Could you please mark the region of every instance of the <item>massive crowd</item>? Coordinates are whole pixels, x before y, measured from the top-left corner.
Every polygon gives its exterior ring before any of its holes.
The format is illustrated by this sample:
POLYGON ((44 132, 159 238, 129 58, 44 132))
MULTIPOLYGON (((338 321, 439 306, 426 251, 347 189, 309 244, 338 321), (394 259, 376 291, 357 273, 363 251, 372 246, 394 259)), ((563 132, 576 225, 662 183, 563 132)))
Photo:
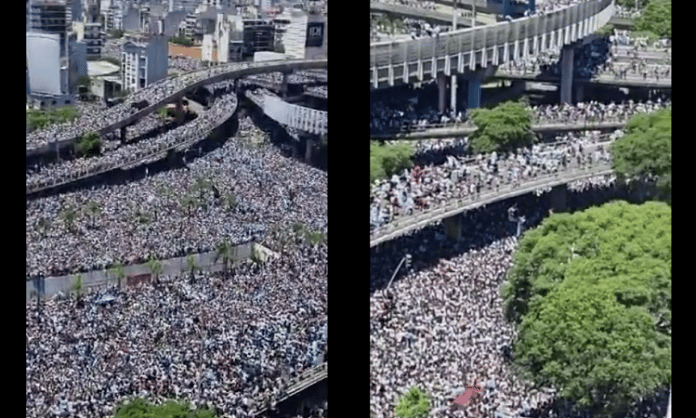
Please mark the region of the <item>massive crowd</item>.
POLYGON ((154 104, 178 91, 185 86, 221 73, 228 71, 232 68, 245 68, 258 63, 234 63, 202 70, 173 78, 165 78, 151 85, 128 96, 124 102, 98 113, 89 112, 81 115, 75 121, 51 126, 46 129, 32 132, 26 136, 26 144, 27 150, 38 148, 54 142, 69 140, 90 132, 96 131, 120 121, 137 112, 133 105, 145 101, 149 104, 154 104))
MULTIPOLYGON (((444 124, 463 123, 473 127, 473 123, 467 119, 461 112, 454 114, 450 112, 441 113, 430 103, 420 103, 419 90, 412 89, 393 94, 393 98, 372 100, 370 106, 370 130, 372 134, 381 134, 404 130, 425 129, 433 125, 444 124)), ((658 99, 657 101, 635 102, 631 100, 620 103, 581 102, 574 105, 569 104, 536 106, 531 107, 533 123, 571 123, 626 121, 635 114, 653 111, 663 107, 669 106, 671 102, 658 99)))
POLYGON ((557 142, 535 145, 507 155, 499 155, 495 152, 487 156, 480 155, 474 158, 467 158, 448 156, 444 164, 437 166, 415 167, 387 180, 378 180, 371 186, 371 197, 370 214, 371 228, 377 233, 380 227, 401 217, 415 213, 428 211, 459 198, 476 197, 482 189, 499 190, 501 186, 510 185, 515 186, 538 177, 568 169, 609 164, 611 160, 608 144, 620 134, 620 132, 610 135, 601 135, 597 132, 584 132, 580 134, 567 134, 557 138, 557 142))
POLYGON ((327 245, 298 247, 260 265, 250 261, 239 262, 228 275, 197 273, 193 282, 187 277, 162 277, 160 282, 133 288, 119 289, 115 287, 86 295, 81 299, 60 297, 44 302, 39 312, 35 303, 26 303, 26 416, 34 418, 59 417, 109 417, 119 402, 139 395, 156 404, 172 397, 186 401, 193 407, 210 407, 226 418, 252 417, 252 411, 275 403, 287 387, 288 380, 327 360, 327 245), (105 295, 116 300, 104 304, 105 295))
MULTIPOLYGON (((524 218, 524 229, 536 226, 551 211, 550 201, 543 196, 528 194, 466 212, 462 216, 463 229, 466 233, 463 240, 455 241, 447 237, 440 226, 432 226, 371 249, 371 302, 370 346, 371 368, 370 392, 371 414, 376 418, 392 417, 395 404, 411 387, 417 386, 431 398, 431 417, 560 417, 578 418, 587 417, 554 401, 554 391, 547 389, 531 389, 527 382, 518 380, 510 371, 511 345, 516 337, 516 330, 505 320, 499 289, 510 267, 513 253, 516 248, 518 222, 510 219, 508 209, 512 206, 517 208, 517 219, 524 218), (453 406, 454 399, 476 381, 482 389, 480 401, 470 403, 465 412, 453 406), (389 289, 385 288, 404 254, 412 255, 412 269, 400 271, 389 289)), ((572 183, 568 195, 568 207, 573 210, 619 198, 628 198, 627 191, 616 186, 613 177, 602 177, 572 183)), ((656 398, 635 406, 627 417, 639 418, 664 418, 668 393, 661 391, 656 398)))
POLYGON ((164 171, 126 184, 106 185, 28 201, 26 211, 27 277, 47 276, 104 268, 119 262, 126 264, 145 261, 151 257, 168 258, 194 252, 211 251, 224 239, 235 245, 262 237, 272 225, 300 222, 313 230, 327 231, 327 208, 326 173, 284 158, 278 150, 264 142, 265 136, 245 117, 240 122, 239 131, 235 138, 200 158, 195 159, 183 168, 164 171), (86 209, 89 201, 99 207, 99 214, 94 214, 86 209), (266 145, 250 147, 242 145, 250 139, 266 145), (204 181, 212 183, 210 187, 196 187, 204 181), (67 215, 73 211, 77 216, 71 221, 67 215))
MULTIPOLYGON (((81 173, 81 177, 87 177, 95 173, 103 172, 146 159, 156 153, 161 154, 167 149, 184 144, 191 145, 207 137, 211 130, 217 127, 223 122, 229 119, 236 110, 237 102, 236 94, 232 92, 227 94, 215 101, 207 111, 192 121, 188 123, 162 133, 154 138, 106 150, 100 156, 92 157, 85 157, 62 161, 39 169, 27 174, 26 183, 28 188, 34 188, 42 185, 59 184, 75 178, 75 174, 81 173)), ((141 123, 130 129, 134 131, 131 135, 142 134, 145 129, 152 130, 158 127, 157 117, 151 115, 141 123)))

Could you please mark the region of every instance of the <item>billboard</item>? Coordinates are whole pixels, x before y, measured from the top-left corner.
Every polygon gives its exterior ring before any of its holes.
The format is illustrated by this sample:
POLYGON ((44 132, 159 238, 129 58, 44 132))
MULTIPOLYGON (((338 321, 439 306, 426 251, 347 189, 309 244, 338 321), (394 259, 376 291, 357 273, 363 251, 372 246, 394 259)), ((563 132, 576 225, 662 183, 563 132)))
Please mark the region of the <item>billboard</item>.
POLYGON ((61 74, 60 63, 60 36, 56 34, 32 33, 26 33, 26 37, 27 57, 29 69, 29 82, 32 92, 39 93, 57 95, 61 94, 61 82, 60 78, 61 74))
POLYGON ((325 22, 307 22, 307 28, 306 47, 320 47, 323 45, 324 31, 325 22))

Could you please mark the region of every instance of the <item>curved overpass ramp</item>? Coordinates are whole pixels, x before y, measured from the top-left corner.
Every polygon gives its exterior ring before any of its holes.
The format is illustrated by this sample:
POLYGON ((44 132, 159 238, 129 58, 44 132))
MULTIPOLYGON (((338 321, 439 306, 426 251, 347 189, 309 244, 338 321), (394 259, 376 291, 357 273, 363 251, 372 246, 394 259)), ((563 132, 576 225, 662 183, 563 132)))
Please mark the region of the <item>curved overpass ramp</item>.
MULTIPOLYGON (((415 19, 419 19, 439 24, 452 25, 452 15, 446 13, 395 4, 390 4, 370 1, 370 11, 384 13, 390 15, 401 16, 415 19)), ((457 16, 457 26, 472 27, 472 19, 465 16, 457 16)), ((476 25, 485 25, 485 22, 476 20, 476 25)))
POLYGON ((267 116, 279 123, 285 126, 313 134, 320 135, 324 135, 328 133, 327 121, 328 117, 328 112, 313 109, 288 103, 277 97, 269 94, 257 93, 248 90, 245 95, 253 102, 262 109, 267 116))
POLYGON ((556 49, 572 43, 592 33, 609 22, 614 12, 613 0, 591 0, 542 15, 536 15, 486 26, 463 29, 442 34, 434 38, 375 43, 370 45, 370 89, 384 88, 404 83, 413 83, 436 78, 441 74, 447 75, 464 74, 482 68, 486 69, 513 60, 529 57, 550 49, 556 49))
MULTIPOLYGON (((130 125, 145 116, 168 104, 183 98, 186 93, 199 87, 229 79, 234 79, 254 74, 289 71, 301 69, 318 69, 327 68, 327 59, 319 60, 295 60, 269 61, 249 63, 236 63, 185 73, 173 80, 175 84, 174 91, 150 105, 114 123, 97 126, 91 128, 103 135, 114 130, 130 125)), ((38 155, 71 145, 77 138, 72 138, 26 150, 26 157, 38 155)), ((148 89, 156 90, 163 87, 161 83, 156 83, 148 89)), ((82 132, 77 135, 81 135, 87 132, 82 132)), ((95 123, 99 123, 98 117, 95 123)))
POLYGON ((611 164, 605 163, 588 168, 581 168, 569 169, 530 180, 515 187, 511 185, 501 185, 499 191, 491 190, 482 191, 480 195, 469 198, 464 198, 449 202, 439 207, 431 209, 425 212, 398 219, 378 229, 376 233, 371 234, 370 244, 371 248, 385 242, 434 223, 472 209, 498 201, 532 192, 539 189, 549 188, 590 177, 612 174, 611 164))

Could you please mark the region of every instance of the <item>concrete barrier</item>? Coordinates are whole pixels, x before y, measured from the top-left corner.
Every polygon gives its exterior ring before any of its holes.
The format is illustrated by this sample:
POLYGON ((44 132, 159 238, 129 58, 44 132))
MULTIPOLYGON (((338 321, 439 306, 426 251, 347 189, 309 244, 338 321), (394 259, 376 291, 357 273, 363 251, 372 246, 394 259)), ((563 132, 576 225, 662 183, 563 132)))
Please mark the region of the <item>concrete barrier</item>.
MULTIPOLYGON (((83 289, 92 290, 103 288, 117 283, 117 279, 108 270, 102 269, 83 273, 45 278, 43 297, 49 297, 61 292, 66 293, 73 292, 77 277, 81 274, 83 289)), ((237 261, 250 258, 255 253, 259 255, 261 260, 264 261, 271 257, 277 258, 278 254, 258 244, 248 243, 233 247, 233 260, 237 261)), ((161 260, 162 264, 162 270, 159 276, 180 276, 189 274, 187 257, 177 257, 169 259, 161 260)), ((216 250, 202 253, 194 254, 197 270, 216 272, 223 271, 224 266, 221 260, 215 261, 216 250)), ((126 279, 131 276, 142 275, 147 275, 151 273, 147 263, 124 266, 125 276, 121 286, 126 286, 126 279)), ((35 296, 38 291, 35 280, 26 281, 26 300, 28 301, 35 296)))

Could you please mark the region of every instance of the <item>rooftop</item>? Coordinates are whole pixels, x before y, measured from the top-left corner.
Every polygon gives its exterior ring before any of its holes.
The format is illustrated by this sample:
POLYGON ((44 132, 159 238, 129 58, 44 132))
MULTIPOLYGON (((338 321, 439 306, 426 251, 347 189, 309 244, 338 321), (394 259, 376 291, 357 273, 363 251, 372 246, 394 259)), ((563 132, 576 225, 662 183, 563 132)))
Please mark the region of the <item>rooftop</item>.
POLYGON ((88 73, 89 77, 98 77, 117 72, 121 69, 118 66, 106 61, 87 61, 88 73))

